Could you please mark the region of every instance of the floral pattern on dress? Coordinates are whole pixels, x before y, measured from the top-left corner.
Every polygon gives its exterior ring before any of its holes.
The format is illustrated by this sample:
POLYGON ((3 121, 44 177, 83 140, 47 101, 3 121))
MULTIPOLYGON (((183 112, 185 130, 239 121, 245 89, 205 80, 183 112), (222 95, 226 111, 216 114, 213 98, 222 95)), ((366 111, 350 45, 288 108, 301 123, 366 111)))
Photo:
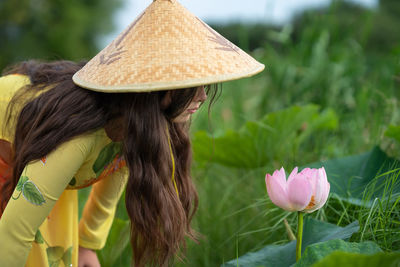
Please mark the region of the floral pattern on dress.
POLYGON ((21 195, 22 194, 25 199, 32 204, 39 206, 46 202, 42 194, 39 189, 34 183, 34 182, 30 180, 27 176, 21 176, 15 189, 15 191, 19 192, 18 196, 14 197, 14 195, 12 195, 12 199, 17 200, 21 195))
POLYGON ((95 176, 85 180, 76 185, 77 180, 74 176, 69 184, 69 189, 78 189, 82 188, 87 187, 108 176, 116 172, 122 168, 126 166, 126 162, 121 154, 122 143, 116 142, 111 142, 101 149, 98 156, 93 164, 92 169, 95 174, 95 176))
POLYGON ((50 245, 43 237, 40 231, 41 230, 37 230, 34 242, 38 244, 42 244, 47 247, 46 250, 47 257, 48 261, 48 265, 52 267, 58 267, 62 261, 64 264, 64 266, 72 266, 72 253, 73 247, 71 246, 67 249, 64 252, 64 248, 61 246, 50 246, 50 245))
POLYGON ((44 166, 45 165, 47 161, 47 157, 45 156, 46 157, 42 157, 40 160, 40 161, 43 165, 44 166))

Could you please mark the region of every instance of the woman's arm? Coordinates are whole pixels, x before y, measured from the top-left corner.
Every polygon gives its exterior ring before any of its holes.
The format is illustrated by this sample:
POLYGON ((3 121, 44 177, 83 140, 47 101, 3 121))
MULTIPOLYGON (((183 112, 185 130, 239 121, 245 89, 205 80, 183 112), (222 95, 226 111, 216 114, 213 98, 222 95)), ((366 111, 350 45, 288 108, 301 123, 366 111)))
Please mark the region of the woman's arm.
POLYGON ((89 198, 85 205, 79 225, 79 246, 86 248, 96 250, 102 249, 104 246, 114 218, 116 207, 126 185, 128 174, 127 168, 123 166, 123 168, 104 178, 93 185, 89 198))
POLYGON ((44 159, 30 163, 25 167, 18 184, 0 220, 0 266, 19 267, 24 266, 36 234, 38 229, 50 212, 58 199, 79 168, 85 160, 91 148, 91 140, 89 136, 78 137, 61 145, 44 159))

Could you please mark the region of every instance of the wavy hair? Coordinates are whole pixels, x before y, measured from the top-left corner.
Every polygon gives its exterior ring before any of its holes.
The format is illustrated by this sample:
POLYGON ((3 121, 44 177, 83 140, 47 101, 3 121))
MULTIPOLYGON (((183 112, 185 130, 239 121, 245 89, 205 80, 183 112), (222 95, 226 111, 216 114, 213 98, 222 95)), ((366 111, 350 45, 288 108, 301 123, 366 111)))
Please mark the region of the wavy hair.
MULTIPOLYGON (((84 89, 74 84, 71 76, 86 64, 67 61, 60 61, 49 63, 27 61, 15 66, 4 74, 18 73, 29 76, 31 83, 18 91, 8 106, 7 119, 8 128, 12 123, 12 114, 17 114, 13 145, 12 166, 12 178, 4 184, 1 196, 2 212, 17 184, 24 167, 31 161, 37 160, 50 153, 60 145, 76 136, 97 130, 118 118, 122 118, 123 126, 123 154, 129 170, 129 175, 125 197, 126 208, 131 222, 131 243, 133 251, 133 265, 138 266, 167 266, 185 247, 185 236, 197 241, 195 230, 191 228, 190 223, 197 209, 198 203, 198 196, 190 174, 192 154, 188 131, 190 123, 174 123, 173 119, 184 111, 194 98, 196 93, 194 88, 170 90, 171 102, 166 108, 160 104, 168 91, 159 91, 144 93, 101 93, 84 89), (169 146, 169 137, 176 165, 175 178, 179 194, 177 194, 171 180, 172 166, 171 152, 169 146), (24 100, 22 110, 17 110, 17 105, 24 100), (31 96, 27 101, 26 95, 31 96)), ((208 86, 207 92, 211 92, 214 97, 217 90, 208 86)))

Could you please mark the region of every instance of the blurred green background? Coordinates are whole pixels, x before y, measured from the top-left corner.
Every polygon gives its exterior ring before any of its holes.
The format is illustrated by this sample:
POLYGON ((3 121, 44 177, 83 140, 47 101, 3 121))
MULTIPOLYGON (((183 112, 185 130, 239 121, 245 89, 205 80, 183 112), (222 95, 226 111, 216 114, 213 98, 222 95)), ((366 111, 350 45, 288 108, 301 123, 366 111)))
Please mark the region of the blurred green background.
MULTIPOLYGON (((186 261, 175 266, 217 266, 248 251, 253 251, 267 244, 287 242, 284 226, 275 222, 282 212, 273 209, 266 195, 264 180, 265 173, 284 166, 286 170, 313 162, 343 157, 368 151, 377 145, 390 156, 399 156, 399 143, 384 135, 389 125, 400 125, 399 101, 400 90, 400 0, 380 0, 376 8, 368 9, 350 2, 336 0, 325 8, 305 10, 283 25, 233 23, 211 24, 217 31, 266 65, 266 71, 251 78, 222 84, 221 95, 209 115, 206 107, 193 117, 191 130, 194 150, 193 176, 200 194, 200 205, 193 227, 203 235, 199 245, 189 241, 186 261), (264 140, 265 136, 252 135, 257 126, 275 131, 274 139, 264 140)), ((101 39, 115 30, 113 16, 122 6, 124 0, 36 0, 2 0, 0 4, 0 69, 19 61, 34 58, 53 60, 63 59, 74 60, 91 59, 103 46, 101 39)), ((111 237, 105 249, 99 253, 103 266, 129 266, 130 250, 127 244, 127 217, 121 200, 111 237)), ((343 207, 332 201, 325 210, 315 214, 317 218, 341 225, 355 218, 364 218, 360 214, 369 210, 354 210, 354 216, 342 221, 341 212, 343 207)), ((395 232, 390 243, 374 230, 360 238, 376 241, 384 251, 400 250, 400 232, 395 232)), ((400 222, 399 207, 395 205, 388 216, 400 222)), ((286 215, 291 225, 295 225, 293 216, 286 215)), ((82 205, 86 190, 81 193, 82 205)))

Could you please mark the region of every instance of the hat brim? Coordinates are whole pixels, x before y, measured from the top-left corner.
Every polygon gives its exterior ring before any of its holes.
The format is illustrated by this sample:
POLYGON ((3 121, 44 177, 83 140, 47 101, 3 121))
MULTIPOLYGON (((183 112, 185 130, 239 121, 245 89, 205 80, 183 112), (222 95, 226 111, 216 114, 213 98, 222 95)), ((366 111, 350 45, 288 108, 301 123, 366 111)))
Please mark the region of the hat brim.
POLYGON ((204 78, 190 79, 182 81, 170 82, 158 82, 135 84, 120 85, 110 86, 105 86, 98 84, 91 83, 82 80, 76 75, 73 76, 74 83, 79 85, 79 86, 90 90, 107 93, 113 93, 140 92, 144 92, 157 91, 179 89, 195 87, 205 85, 216 84, 229 81, 237 80, 237 79, 250 77, 264 70, 264 65, 260 65, 252 70, 239 74, 240 73, 221 75, 213 76, 204 78))

